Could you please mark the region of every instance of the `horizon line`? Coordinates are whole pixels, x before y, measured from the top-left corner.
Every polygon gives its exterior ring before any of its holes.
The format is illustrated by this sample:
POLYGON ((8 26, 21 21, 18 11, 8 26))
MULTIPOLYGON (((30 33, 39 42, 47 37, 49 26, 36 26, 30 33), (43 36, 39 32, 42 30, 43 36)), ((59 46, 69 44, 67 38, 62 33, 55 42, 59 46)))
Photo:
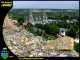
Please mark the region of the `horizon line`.
MULTIPOLYGON (((63 8, 11 8, 14 9, 65 9, 63 8)), ((77 9, 75 10, 80 10, 78 9, 77 9)))

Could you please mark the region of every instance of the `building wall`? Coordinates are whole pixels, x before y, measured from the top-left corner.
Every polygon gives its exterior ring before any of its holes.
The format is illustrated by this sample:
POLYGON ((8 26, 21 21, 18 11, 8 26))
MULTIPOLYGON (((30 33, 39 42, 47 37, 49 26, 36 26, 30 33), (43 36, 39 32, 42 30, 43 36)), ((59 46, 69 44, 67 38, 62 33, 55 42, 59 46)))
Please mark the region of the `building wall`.
POLYGON ((62 33, 60 30, 60 35, 63 36, 65 36, 65 31, 62 33))

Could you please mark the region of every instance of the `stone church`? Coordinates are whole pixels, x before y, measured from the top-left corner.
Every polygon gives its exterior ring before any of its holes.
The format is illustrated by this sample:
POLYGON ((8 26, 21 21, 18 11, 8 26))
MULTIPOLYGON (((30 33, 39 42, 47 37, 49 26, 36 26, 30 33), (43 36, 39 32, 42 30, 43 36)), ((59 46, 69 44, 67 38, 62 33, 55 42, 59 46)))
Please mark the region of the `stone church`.
POLYGON ((43 12, 42 16, 38 16, 37 18, 37 16, 33 16, 32 11, 31 9, 30 12, 29 16, 28 16, 24 18, 24 22, 29 22, 33 24, 37 23, 41 23, 42 25, 43 21, 43 20, 47 20, 47 17, 44 9, 43 12))

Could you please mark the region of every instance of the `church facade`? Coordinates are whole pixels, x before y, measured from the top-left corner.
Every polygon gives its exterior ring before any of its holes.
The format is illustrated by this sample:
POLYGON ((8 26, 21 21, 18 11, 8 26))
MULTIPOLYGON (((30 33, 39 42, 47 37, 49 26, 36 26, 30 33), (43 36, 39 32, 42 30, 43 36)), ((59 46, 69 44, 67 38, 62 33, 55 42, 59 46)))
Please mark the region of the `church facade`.
POLYGON ((24 22, 29 22, 33 24, 37 23, 41 23, 42 25, 43 21, 43 20, 47 20, 47 17, 44 9, 43 12, 42 16, 38 16, 37 18, 37 16, 33 16, 32 11, 33 10, 30 10, 30 14, 26 17, 24 18, 24 22))

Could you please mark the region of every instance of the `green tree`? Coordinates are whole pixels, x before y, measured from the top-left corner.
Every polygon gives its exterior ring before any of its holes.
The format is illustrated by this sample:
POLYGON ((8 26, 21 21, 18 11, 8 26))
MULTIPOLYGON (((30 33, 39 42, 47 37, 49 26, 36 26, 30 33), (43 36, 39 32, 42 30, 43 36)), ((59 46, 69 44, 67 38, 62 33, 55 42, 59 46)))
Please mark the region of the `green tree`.
POLYGON ((50 31, 49 30, 51 26, 51 24, 46 24, 44 25, 44 29, 48 35, 49 33, 50 35, 50 31))
POLYGON ((72 20, 71 19, 71 18, 70 14, 68 14, 63 17, 66 19, 72 20))
POLYGON ((42 30, 38 28, 37 29, 36 34, 40 36, 42 35, 42 30))
POLYGON ((47 17, 49 18, 47 19, 55 19, 57 18, 53 15, 51 15, 47 17))
POLYGON ((18 20, 18 24, 19 26, 23 24, 24 20, 23 17, 19 17, 18 20))
POLYGON ((55 25, 52 25, 49 29, 50 33, 53 35, 57 35, 59 32, 59 27, 55 25))
POLYGON ((51 24, 46 24, 44 25, 44 29, 47 34, 55 35, 59 33, 59 27, 57 25, 50 23, 51 24))
POLYGON ((30 23, 28 23, 27 25, 28 27, 32 27, 34 26, 30 23))
POLYGON ((64 15, 65 17, 64 13, 62 14, 61 15, 60 19, 63 20, 65 20, 64 15))
POLYGON ((68 19, 71 20, 71 16, 69 15, 68 14, 68 19))
POLYGON ((76 33, 78 31, 79 27, 75 24, 73 24, 74 29, 75 27, 76 33))
POLYGON ((69 31, 68 30, 66 34, 68 34, 66 35, 74 38, 77 36, 76 31, 72 26, 69 31))
POLYGON ((43 29, 45 27, 43 26, 45 25, 36 23, 35 26, 35 27, 43 29))
POLYGON ((77 50, 75 51, 80 52, 79 47, 79 43, 74 42, 74 50, 77 50))

